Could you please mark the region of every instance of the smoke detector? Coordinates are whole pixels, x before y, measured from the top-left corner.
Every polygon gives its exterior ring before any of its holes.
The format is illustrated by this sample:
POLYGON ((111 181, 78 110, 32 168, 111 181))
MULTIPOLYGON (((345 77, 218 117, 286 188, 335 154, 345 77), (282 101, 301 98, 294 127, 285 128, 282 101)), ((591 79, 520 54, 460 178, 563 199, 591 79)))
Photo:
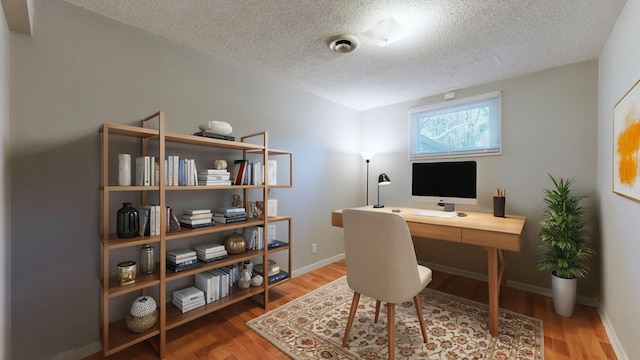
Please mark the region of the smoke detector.
POLYGON ((340 53, 348 53, 353 52, 357 48, 359 44, 359 40, 354 36, 345 34, 340 34, 342 35, 337 35, 332 37, 328 39, 329 48, 335 52, 340 53))

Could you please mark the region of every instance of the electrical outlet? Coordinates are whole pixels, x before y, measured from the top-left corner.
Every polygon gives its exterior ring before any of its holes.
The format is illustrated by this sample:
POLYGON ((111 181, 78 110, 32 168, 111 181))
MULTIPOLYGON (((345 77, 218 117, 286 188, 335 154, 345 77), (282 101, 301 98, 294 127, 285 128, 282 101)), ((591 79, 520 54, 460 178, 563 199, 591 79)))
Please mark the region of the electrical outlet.
POLYGON ((317 252, 317 244, 315 243, 313 243, 311 247, 311 251, 313 255, 314 254, 317 252))

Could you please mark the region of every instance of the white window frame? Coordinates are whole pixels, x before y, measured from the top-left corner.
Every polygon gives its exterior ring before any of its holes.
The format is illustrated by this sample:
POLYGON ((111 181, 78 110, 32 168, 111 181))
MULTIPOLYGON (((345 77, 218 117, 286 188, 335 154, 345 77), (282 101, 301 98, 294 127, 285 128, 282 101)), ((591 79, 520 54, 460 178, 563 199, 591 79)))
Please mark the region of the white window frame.
POLYGON ((409 110, 409 161, 440 158, 498 155, 502 155, 502 130, 501 107, 501 92, 497 91, 477 96, 454 100, 426 106, 413 108, 409 110), (421 139, 420 130, 420 120, 426 117, 450 113, 458 112, 469 106, 473 106, 474 103, 481 104, 485 104, 489 103, 491 120, 489 126, 490 145, 485 147, 473 149, 453 150, 436 151, 428 152, 420 150, 420 143, 421 139))

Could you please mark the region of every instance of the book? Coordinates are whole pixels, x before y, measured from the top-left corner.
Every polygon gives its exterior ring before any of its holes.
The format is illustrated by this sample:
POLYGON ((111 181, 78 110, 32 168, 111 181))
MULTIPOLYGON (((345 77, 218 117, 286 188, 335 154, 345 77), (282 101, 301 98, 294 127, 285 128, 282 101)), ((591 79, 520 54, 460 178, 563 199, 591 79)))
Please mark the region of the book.
POLYGON ((186 218, 183 217, 179 220, 181 224, 195 225, 208 223, 212 221, 212 216, 205 218, 190 219, 186 218))
POLYGON ((245 176, 245 169, 248 163, 248 160, 235 160, 234 163, 233 173, 234 185, 242 185, 244 184, 245 176))
POLYGON ((204 292, 194 286, 174 291, 172 295, 173 299, 180 300, 181 304, 184 300, 193 301, 204 297, 204 292))
POLYGON ((245 217, 247 216, 246 213, 242 212, 243 213, 230 214, 220 213, 217 212, 212 215, 217 217, 232 218, 245 217))
POLYGON ((271 284, 285 279, 289 277, 289 275, 287 272, 283 271, 279 271, 279 273, 272 275, 268 277, 268 283, 271 284))
MULTIPOLYGON (((280 271, 280 267, 273 260, 269 260, 268 263, 268 273, 267 271, 268 276, 277 275, 280 271)), ((259 274, 264 275, 264 264, 256 264, 254 267, 254 271, 259 274)))
POLYGON ((167 258, 172 257, 170 258, 177 259, 182 259, 197 255, 196 254, 196 251, 191 249, 183 248, 184 249, 179 249, 168 251, 167 252, 167 258))
POLYGON ((228 175, 230 174, 228 170, 224 169, 204 169, 197 173, 200 175, 215 175, 224 174, 228 175))
POLYGON ((214 253, 220 251, 226 251, 225 246, 226 245, 219 243, 213 242, 211 243, 201 244, 194 247, 194 250, 196 250, 196 252, 209 253, 214 253))
POLYGON ((226 214, 231 214, 246 213, 246 211, 244 207, 220 207, 215 210, 215 213, 226 214))
POLYGON ((288 243, 280 240, 277 240, 273 239, 275 240, 270 240, 268 244, 268 248, 275 248, 283 246, 288 245, 288 243))
POLYGON ((197 185, 202 186, 207 186, 226 185, 232 185, 232 181, 230 180, 198 180, 197 185))
POLYGON ((225 251, 225 254, 208 258, 203 258, 199 256, 198 259, 203 262, 208 263, 209 263, 220 260, 225 259, 229 257, 228 254, 227 255, 225 251))
POLYGON ((244 216, 232 217, 228 217, 214 216, 213 218, 214 222, 221 223, 225 224, 238 222, 242 221, 246 221, 247 219, 246 215, 244 216))
POLYGON ((167 257, 167 264, 174 266, 184 266, 193 264, 198 262, 197 255, 194 255, 187 258, 179 259, 175 259, 167 257))
POLYGON ((179 272, 187 270, 190 270, 201 266, 203 264, 202 263, 198 261, 198 262, 192 264, 186 265, 172 265, 168 262, 166 267, 174 272, 179 272))
POLYGON ((196 224, 192 224, 180 223, 180 226, 183 227, 192 229, 196 229, 205 227, 214 226, 216 222, 212 221, 208 223, 196 224))
POLYGON ((145 236, 154 236, 159 235, 159 232, 156 232, 156 218, 155 214, 156 208, 152 205, 139 205, 138 208, 139 211, 145 211, 147 214, 147 220, 145 224, 145 236))
POLYGON ((197 302, 187 306, 184 306, 177 304, 174 302, 172 303, 180 309, 182 313, 184 313, 192 310, 205 305, 206 303, 206 301, 203 297, 202 299, 197 301, 197 302))
POLYGON ((200 131, 193 134, 193 135, 198 136, 208 137, 211 138, 224 140, 231 141, 235 141, 235 137, 230 135, 217 134, 209 132, 204 131, 200 131))
POLYGON ((150 231, 149 218, 150 212, 149 208, 144 207, 139 205, 138 209, 139 213, 139 236, 143 237, 144 236, 150 236, 150 231))
POLYGON ((189 215, 204 214, 213 212, 210 210, 212 209, 195 209, 193 210, 184 210, 183 213, 185 215, 189 215))

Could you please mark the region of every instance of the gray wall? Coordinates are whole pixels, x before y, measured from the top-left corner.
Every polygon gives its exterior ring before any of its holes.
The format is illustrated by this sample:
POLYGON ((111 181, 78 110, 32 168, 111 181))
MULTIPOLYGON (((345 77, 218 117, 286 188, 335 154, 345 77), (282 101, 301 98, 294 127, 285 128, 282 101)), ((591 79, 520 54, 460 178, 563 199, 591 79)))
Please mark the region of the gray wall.
POLYGON ((599 65, 598 126, 598 187, 602 243, 602 264, 601 315, 606 324, 613 330, 620 343, 613 342, 620 359, 640 359, 640 344, 637 339, 640 332, 640 288, 638 279, 640 275, 640 263, 637 258, 640 251, 640 241, 638 220, 640 216, 640 203, 623 197, 613 193, 613 140, 612 111, 614 106, 623 96, 640 78, 640 38, 628 34, 637 34, 637 20, 640 15, 640 0, 628 0, 624 9, 601 55, 599 65), (628 355, 621 357, 622 349, 628 355))
MULTIPOLYGON (((502 90, 503 154, 499 156, 471 157, 463 159, 478 161, 478 206, 460 205, 455 208, 467 211, 492 212, 492 195, 496 188, 505 188, 507 192, 506 213, 527 216, 522 247, 520 253, 506 252, 507 266, 507 278, 511 285, 543 293, 550 287, 550 272, 539 272, 535 264, 539 242, 537 225, 544 209, 543 189, 553 186, 547 172, 556 177, 575 177, 575 188, 577 192, 588 197, 585 202, 593 231, 591 244, 599 254, 599 242, 596 217, 596 138, 597 61, 593 60, 455 92, 457 99, 502 90)), ((444 102, 444 97, 440 95, 363 112, 363 147, 377 153, 372 160, 371 186, 375 204, 377 175, 385 171, 393 182, 380 190, 383 203, 437 209, 435 204, 412 202, 410 195, 410 163, 408 159, 408 110, 412 107, 444 102)), ((483 248, 437 241, 419 241, 418 245, 419 257, 433 267, 477 277, 486 273, 486 256, 483 248)), ((579 281, 579 294, 584 302, 596 304, 599 288, 599 256, 589 260, 592 275, 579 281)))
POLYGON ((0 260, 2 268, 0 272, 0 358, 8 359, 11 353, 10 332, 11 318, 10 313, 11 259, 10 211, 9 162, 10 110, 9 103, 10 99, 9 78, 9 32, 4 14, 4 10, 0 7, 0 163, 0 260))
POLYGON ((11 33, 11 87, 12 99, 11 166, 12 256, 15 264, 12 276, 13 323, 11 328, 13 359, 41 359, 60 354, 70 357, 95 351, 99 340, 100 288, 98 277, 99 251, 98 242, 99 126, 105 122, 134 124, 139 119, 159 110, 165 111, 168 131, 183 133, 197 132, 198 125, 209 120, 229 121, 236 136, 268 129, 271 147, 294 152, 294 188, 272 190, 278 201, 278 213, 293 215, 293 268, 299 272, 318 266, 343 252, 339 230, 330 228, 331 209, 357 205, 359 199, 351 180, 359 174, 359 113, 314 96, 268 80, 121 24, 103 18, 58 0, 35 2, 33 38, 11 33), (318 254, 311 255, 311 243, 318 243, 318 254))
MULTIPOLYGON (((234 128, 234 136, 268 129, 272 147, 294 151, 294 189, 274 190, 280 214, 293 214, 294 273, 301 273, 338 258, 343 252, 341 231, 330 226, 330 210, 364 204, 365 168, 359 151, 368 150, 377 153, 371 164, 369 203, 376 201, 375 177, 382 171, 390 175, 393 183, 382 189, 383 202, 412 206, 408 191, 409 164, 406 153, 407 109, 440 101, 441 95, 359 113, 238 69, 230 65, 87 12, 58 0, 35 1, 33 38, 10 33, 11 106, 10 179, 3 177, 11 192, 11 229, 13 269, 11 279, 12 325, 10 331, 14 359, 73 358, 97 351, 100 307, 98 225, 99 143, 98 128, 103 122, 131 123, 157 110, 165 111, 168 131, 188 133, 207 120, 227 120, 234 128), (311 243, 318 243, 318 254, 310 254, 311 243)), ((589 197, 587 203, 594 232, 592 244, 599 254, 591 260, 592 274, 578 285, 583 299, 602 298, 602 303, 629 355, 640 353, 631 339, 638 332, 637 289, 628 285, 640 271, 630 258, 633 253, 631 215, 637 214, 638 204, 610 194, 611 143, 610 107, 638 77, 637 41, 625 35, 632 32, 632 17, 639 15, 638 0, 630 0, 605 54, 600 73, 612 78, 601 87, 598 107, 597 62, 590 61, 457 92, 458 98, 498 90, 503 90, 504 155, 479 158, 481 198, 479 204, 462 210, 491 211, 491 190, 498 186, 508 189, 507 212, 527 216, 523 249, 519 254, 508 253, 508 279, 537 290, 549 287, 549 274, 535 270, 537 239, 536 224, 543 210, 542 189, 551 186, 546 174, 576 177, 576 190, 589 197), (597 220, 597 192, 601 197, 601 224, 597 220)), ((428 242, 419 251, 431 264, 477 276, 485 273, 484 251, 459 245, 428 242)))

